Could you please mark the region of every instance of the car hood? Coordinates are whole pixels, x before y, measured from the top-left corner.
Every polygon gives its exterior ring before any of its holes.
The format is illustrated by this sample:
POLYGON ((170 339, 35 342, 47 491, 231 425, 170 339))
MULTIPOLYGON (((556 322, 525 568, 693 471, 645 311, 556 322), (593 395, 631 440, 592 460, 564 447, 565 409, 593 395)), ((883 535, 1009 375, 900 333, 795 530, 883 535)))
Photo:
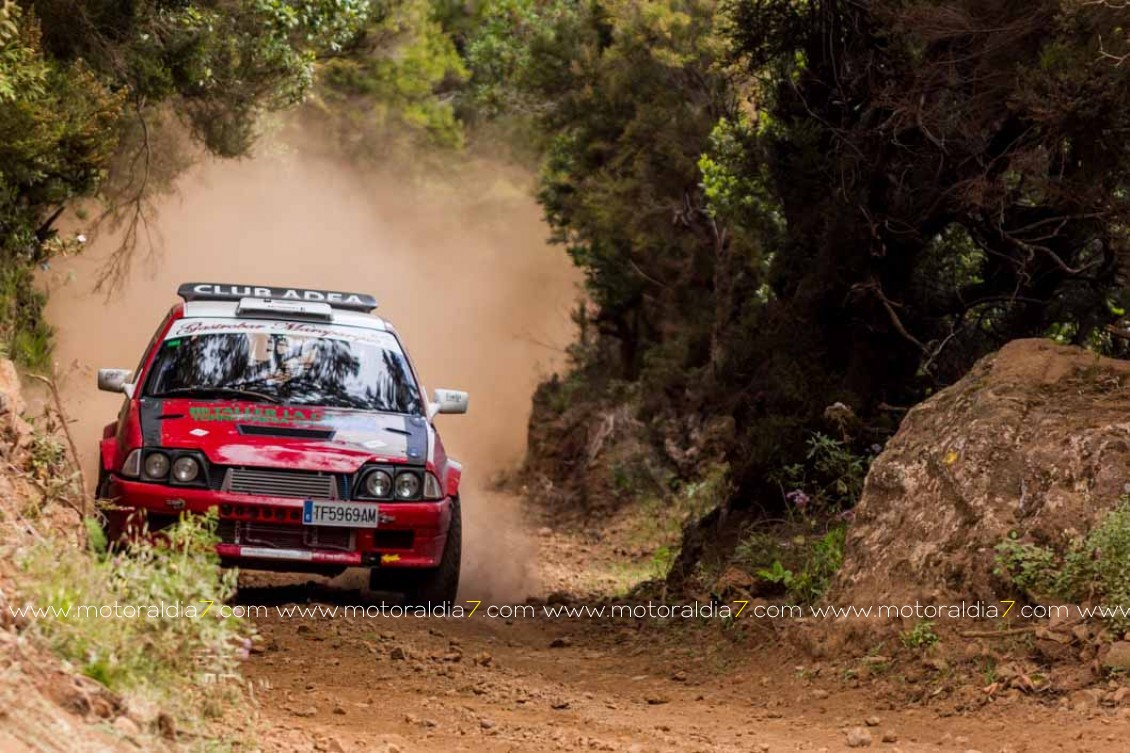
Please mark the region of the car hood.
POLYGON ((140 418, 146 446, 201 450, 212 463, 227 465, 297 468, 322 471, 352 473, 365 462, 378 461, 423 464, 428 458, 429 426, 422 417, 306 406, 292 406, 245 402, 142 398, 140 418))

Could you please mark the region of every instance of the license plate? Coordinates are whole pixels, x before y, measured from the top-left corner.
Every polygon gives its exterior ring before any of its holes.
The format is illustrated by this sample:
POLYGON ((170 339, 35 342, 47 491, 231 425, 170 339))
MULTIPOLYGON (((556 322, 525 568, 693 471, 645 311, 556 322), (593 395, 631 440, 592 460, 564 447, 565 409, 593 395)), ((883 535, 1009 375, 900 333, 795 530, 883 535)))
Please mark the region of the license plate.
POLYGON ((306 500, 304 504, 303 517, 303 524, 308 525, 361 528, 376 528, 378 524, 378 510, 377 505, 351 502, 341 502, 306 500))

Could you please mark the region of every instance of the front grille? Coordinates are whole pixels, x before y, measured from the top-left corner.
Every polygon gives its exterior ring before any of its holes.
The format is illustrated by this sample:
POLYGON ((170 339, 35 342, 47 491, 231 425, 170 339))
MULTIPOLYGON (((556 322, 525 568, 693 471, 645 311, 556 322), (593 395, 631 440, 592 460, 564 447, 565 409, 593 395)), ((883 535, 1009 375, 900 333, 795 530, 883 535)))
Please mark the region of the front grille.
POLYGON ((286 549, 332 549, 350 551, 354 549, 351 531, 346 528, 307 526, 295 526, 267 524, 244 521, 222 520, 218 523, 217 532, 223 543, 286 549))
POLYGON ((277 497, 325 499, 337 499, 337 483, 334 475, 321 473, 267 469, 230 468, 226 471, 221 489, 230 493, 277 497))

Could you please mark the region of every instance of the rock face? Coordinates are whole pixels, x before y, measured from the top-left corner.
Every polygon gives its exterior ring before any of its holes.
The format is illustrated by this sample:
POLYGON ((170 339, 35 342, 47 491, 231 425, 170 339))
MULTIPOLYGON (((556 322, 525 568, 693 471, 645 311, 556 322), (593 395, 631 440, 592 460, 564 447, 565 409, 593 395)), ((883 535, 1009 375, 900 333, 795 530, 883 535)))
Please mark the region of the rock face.
POLYGON ((848 535, 844 564, 831 597, 843 604, 954 603, 962 599, 994 601, 1006 593, 994 575, 994 547, 1013 531, 1040 543, 1057 544, 1087 532, 1130 488, 1130 362, 1099 358, 1087 351, 1042 340, 1019 340, 978 362, 963 379, 912 409, 871 468, 848 535))

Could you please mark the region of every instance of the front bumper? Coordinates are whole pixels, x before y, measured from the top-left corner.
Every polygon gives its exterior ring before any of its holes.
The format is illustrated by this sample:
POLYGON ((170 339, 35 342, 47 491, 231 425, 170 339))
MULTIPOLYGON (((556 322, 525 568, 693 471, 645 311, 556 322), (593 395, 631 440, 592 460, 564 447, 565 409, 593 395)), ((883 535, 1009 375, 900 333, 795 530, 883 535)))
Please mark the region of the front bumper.
POLYGON ((111 475, 108 494, 118 509, 109 512, 111 535, 115 537, 128 530, 155 530, 186 512, 203 514, 214 508, 218 509, 221 541, 216 550, 225 563, 250 568, 306 570, 315 565, 329 568, 358 567, 424 568, 437 566, 442 556, 451 519, 451 498, 434 501, 378 503, 378 528, 333 528, 302 525, 303 500, 221 492, 206 488, 176 487, 130 480, 111 475), (333 539, 332 545, 319 544, 320 538, 333 539))

